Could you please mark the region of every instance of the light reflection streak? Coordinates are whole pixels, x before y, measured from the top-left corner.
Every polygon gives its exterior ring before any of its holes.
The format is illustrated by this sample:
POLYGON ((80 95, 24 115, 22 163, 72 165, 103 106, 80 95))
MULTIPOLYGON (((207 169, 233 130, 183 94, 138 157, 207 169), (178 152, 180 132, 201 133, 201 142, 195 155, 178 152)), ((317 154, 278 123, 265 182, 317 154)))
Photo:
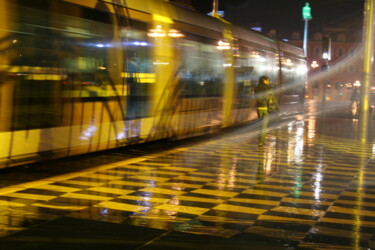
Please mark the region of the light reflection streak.
POLYGON ((315 182, 314 183, 314 196, 315 200, 319 202, 320 200, 320 195, 322 190, 321 187, 321 182, 323 179, 323 173, 322 175, 323 166, 322 164, 318 164, 316 171, 318 172, 314 175, 315 182))
POLYGON ((89 126, 85 131, 84 130, 81 136, 80 137, 81 140, 89 140, 95 133, 95 132, 97 129, 95 125, 93 125, 89 126))
POLYGON ((231 149, 229 148, 225 148, 229 146, 225 146, 223 150, 223 155, 221 156, 220 173, 218 176, 219 177, 217 181, 218 190, 231 190, 235 187, 237 170, 237 164, 238 160, 236 156, 232 156, 231 149))

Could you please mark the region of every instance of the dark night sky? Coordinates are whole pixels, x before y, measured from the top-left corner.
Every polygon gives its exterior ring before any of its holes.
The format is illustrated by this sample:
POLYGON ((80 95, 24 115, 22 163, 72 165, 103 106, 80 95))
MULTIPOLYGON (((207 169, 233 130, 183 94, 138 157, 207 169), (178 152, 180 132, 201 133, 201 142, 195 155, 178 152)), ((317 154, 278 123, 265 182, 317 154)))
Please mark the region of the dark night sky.
MULTIPOLYGON (((225 10, 225 19, 245 27, 251 27, 260 22, 264 32, 266 33, 271 29, 276 29, 279 35, 287 34, 289 37, 292 31, 299 31, 303 32, 304 26, 304 22, 302 18, 302 8, 308 1, 312 10, 313 19, 309 22, 309 30, 312 32, 319 31, 321 27, 333 27, 346 26, 351 29, 359 29, 362 27, 364 3, 365 0, 311 0, 307 1, 303 0, 220 0, 219 5, 219 10, 225 10)), ((212 10, 212 0, 192 0, 192 5, 198 12, 207 13, 212 10)))

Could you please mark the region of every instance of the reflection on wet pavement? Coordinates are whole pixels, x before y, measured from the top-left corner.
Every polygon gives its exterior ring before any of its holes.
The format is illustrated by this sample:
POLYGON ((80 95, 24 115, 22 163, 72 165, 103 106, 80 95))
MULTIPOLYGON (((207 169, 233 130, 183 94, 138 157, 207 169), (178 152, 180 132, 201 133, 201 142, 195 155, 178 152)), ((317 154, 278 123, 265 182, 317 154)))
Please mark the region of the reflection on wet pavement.
POLYGON ((62 175, 0 189, 0 233, 3 237, 64 216, 105 222, 122 223, 149 228, 234 239, 240 235, 253 235, 269 238, 287 240, 289 245, 306 249, 357 249, 369 247, 369 240, 375 232, 375 147, 373 142, 361 144, 355 140, 357 122, 350 119, 322 118, 305 115, 282 123, 272 122, 267 133, 265 148, 259 150, 253 126, 241 128, 222 137, 156 154, 111 163, 79 172, 62 175))

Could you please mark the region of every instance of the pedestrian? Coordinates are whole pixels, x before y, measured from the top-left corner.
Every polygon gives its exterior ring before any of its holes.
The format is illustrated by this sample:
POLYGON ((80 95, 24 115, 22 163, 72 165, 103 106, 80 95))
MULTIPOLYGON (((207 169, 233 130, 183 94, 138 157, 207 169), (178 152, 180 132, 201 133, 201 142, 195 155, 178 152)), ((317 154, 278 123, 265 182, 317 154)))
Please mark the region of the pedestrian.
POLYGON ((349 106, 349 108, 352 108, 354 103, 355 103, 357 108, 358 108, 359 100, 359 94, 358 87, 354 87, 350 97, 351 102, 349 106))
POLYGON ((262 121, 261 131, 260 133, 258 145, 262 149, 265 141, 266 130, 268 125, 269 117, 270 112, 278 111, 278 104, 274 95, 272 88, 269 86, 270 82, 268 76, 261 76, 259 79, 258 84, 255 88, 254 91, 256 98, 257 111, 258 119, 262 121))

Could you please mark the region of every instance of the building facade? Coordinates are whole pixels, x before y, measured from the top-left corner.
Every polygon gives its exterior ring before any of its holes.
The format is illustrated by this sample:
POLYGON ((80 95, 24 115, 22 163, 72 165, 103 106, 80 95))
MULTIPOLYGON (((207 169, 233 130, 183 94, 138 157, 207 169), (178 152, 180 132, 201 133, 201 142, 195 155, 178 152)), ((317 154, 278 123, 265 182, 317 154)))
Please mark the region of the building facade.
MULTIPOLYGON (((347 100, 354 86, 360 84, 362 69, 362 62, 361 57, 362 53, 361 46, 361 36, 360 32, 354 33, 344 28, 325 28, 320 32, 316 32, 310 35, 307 44, 307 49, 308 71, 309 81, 308 92, 309 98, 321 98, 323 94, 327 100, 340 101, 347 100), (330 46, 327 46, 327 37, 330 41, 330 46), (328 52, 327 57, 323 55, 328 52)), ((289 42, 299 47, 303 47, 303 37, 300 32, 293 32, 289 42)))

